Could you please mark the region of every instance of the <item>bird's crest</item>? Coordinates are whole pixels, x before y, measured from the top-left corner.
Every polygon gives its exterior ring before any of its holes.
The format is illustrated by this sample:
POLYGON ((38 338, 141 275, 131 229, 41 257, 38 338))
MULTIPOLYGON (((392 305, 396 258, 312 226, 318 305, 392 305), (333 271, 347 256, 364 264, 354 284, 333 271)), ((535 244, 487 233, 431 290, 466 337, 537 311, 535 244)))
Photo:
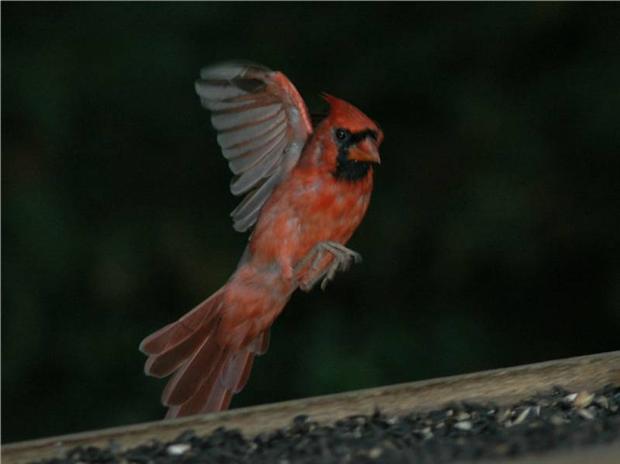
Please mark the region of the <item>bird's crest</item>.
POLYGON ((342 126, 354 132, 366 130, 370 129, 375 131, 382 135, 382 132, 378 125, 355 106, 326 92, 322 92, 321 96, 330 106, 328 117, 332 124, 342 126))

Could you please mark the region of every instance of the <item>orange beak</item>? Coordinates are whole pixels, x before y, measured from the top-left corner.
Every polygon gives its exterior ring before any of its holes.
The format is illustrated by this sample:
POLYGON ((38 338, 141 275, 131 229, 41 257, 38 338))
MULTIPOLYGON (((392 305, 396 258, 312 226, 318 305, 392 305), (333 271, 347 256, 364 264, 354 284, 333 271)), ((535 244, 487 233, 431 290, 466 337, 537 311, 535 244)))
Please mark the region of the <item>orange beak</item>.
POLYGON ((367 138, 349 148, 349 159, 361 162, 367 162, 379 164, 381 163, 380 156, 377 147, 374 142, 370 139, 367 138))

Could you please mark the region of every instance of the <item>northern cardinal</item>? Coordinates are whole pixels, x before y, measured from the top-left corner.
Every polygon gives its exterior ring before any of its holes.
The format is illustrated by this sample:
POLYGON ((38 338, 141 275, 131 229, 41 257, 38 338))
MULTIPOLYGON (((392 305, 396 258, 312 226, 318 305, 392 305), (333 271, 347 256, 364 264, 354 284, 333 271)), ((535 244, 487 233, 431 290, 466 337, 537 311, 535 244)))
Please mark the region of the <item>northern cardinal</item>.
POLYGON ((236 231, 244 232, 254 226, 244 253, 236 270, 225 285, 183 317, 145 338, 139 349, 148 356, 145 366, 145 374, 162 378, 174 373, 162 393, 162 403, 168 407, 167 418, 228 409, 233 394, 242 390, 249 377, 254 357, 267 351, 270 327, 297 287, 307 292, 321 279, 323 288, 338 270, 346 270, 353 261, 359 261, 360 255, 344 246, 360 223, 367 210, 373 185, 373 165, 380 163, 378 148, 384 136, 378 125, 351 104, 330 95, 322 94, 330 107, 328 115, 314 129, 304 101, 287 76, 259 65, 240 63, 224 63, 202 69, 195 86, 203 106, 212 111, 211 122, 218 133, 217 140, 234 176, 230 187, 233 195, 247 195, 231 214, 236 231))

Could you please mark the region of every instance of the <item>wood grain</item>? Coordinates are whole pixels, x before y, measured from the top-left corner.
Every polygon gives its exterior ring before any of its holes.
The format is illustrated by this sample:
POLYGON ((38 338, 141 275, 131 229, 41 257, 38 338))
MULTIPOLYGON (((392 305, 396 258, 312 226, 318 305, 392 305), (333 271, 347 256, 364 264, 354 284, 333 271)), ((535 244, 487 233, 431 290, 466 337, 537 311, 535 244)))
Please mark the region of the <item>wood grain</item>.
MULTIPOLYGON (((397 414, 417 410, 436 409, 449 402, 466 400, 483 401, 493 401, 499 404, 509 404, 556 385, 572 391, 594 390, 611 383, 620 385, 620 351, 579 357, 534 364, 396 385, 238 409, 225 412, 166 421, 159 421, 10 444, 2 447, 2 458, 8 463, 21 463, 61 456, 68 450, 76 446, 106 446, 112 443, 123 448, 128 448, 155 438, 162 440, 172 439, 185 430, 192 429, 198 434, 206 434, 219 427, 238 428, 248 436, 288 425, 295 415, 303 414, 311 416, 312 420, 328 423, 353 414, 368 414, 379 408, 387 414, 397 414)), ((620 455, 614 454, 619 463, 620 455)))

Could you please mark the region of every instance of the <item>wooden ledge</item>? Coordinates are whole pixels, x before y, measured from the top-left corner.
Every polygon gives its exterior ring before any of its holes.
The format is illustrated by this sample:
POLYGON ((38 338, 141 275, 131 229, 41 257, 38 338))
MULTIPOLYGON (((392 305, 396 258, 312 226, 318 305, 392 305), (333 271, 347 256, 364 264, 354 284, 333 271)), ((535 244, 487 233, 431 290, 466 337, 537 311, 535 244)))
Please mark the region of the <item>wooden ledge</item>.
POLYGON ((130 448, 154 438, 163 441, 172 439, 190 428, 200 435, 207 434, 219 427, 236 428, 248 436, 287 426, 296 415, 303 414, 310 416, 311 420, 327 423, 355 414, 370 414, 377 408, 388 414, 403 414, 413 410, 421 411, 439 408, 447 403, 457 401, 492 401, 501 405, 509 404, 557 385, 571 391, 596 390, 608 384, 620 384, 620 351, 565 359, 402 384, 231 410, 221 413, 216 413, 164 421, 159 421, 21 442, 2 446, 2 458, 7 463, 22 463, 61 456, 70 449, 77 446, 107 446, 113 443, 123 448, 130 448))

